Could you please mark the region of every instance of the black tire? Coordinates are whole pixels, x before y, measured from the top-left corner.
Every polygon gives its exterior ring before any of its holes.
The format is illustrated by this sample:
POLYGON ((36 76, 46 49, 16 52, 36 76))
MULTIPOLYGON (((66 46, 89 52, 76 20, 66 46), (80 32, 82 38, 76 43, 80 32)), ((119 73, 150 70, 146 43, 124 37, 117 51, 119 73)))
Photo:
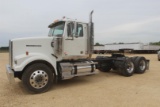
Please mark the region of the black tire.
POLYGON ((124 64, 122 68, 120 70, 121 74, 124 76, 128 77, 133 75, 135 69, 134 64, 131 58, 127 58, 124 62, 124 64))
POLYGON ((42 63, 36 63, 31 65, 24 71, 24 72, 22 76, 22 81, 25 88, 32 92, 37 93, 41 93, 47 91, 53 84, 54 78, 54 74, 48 66, 42 63))
POLYGON ((160 61, 160 54, 158 52, 157 58, 158 56, 158 61, 160 61))
POLYGON ((109 72, 110 71, 112 67, 111 68, 111 64, 107 63, 101 63, 100 62, 99 67, 98 69, 103 72, 109 72))
POLYGON ((132 61, 135 62, 135 60, 139 57, 137 56, 133 56, 135 57, 131 57, 132 61))
MULTIPOLYGON (((105 61, 100 61, 99 63, 98 61, 97 69, 103 72, 108 72, 112 69, 112 65, 111 61, 107 61, 103 62, 105 61)), ((104 59, 108 57, 106 56, 97 56, 96 58, 97 60, 102 59, 104 59)))
POLYGON ((145 72, 147 68, 147 63, 145 58, 143 57, 139 57, 134 61, 135 67, 135 72, 141 74, 145 72))

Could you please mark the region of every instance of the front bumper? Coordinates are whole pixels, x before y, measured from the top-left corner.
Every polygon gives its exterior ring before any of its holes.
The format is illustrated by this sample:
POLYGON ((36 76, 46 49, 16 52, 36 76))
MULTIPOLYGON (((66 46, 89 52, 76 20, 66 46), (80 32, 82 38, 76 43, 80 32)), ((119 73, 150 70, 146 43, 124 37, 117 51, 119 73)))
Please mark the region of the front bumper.
POLYGON ((6 65, 6 72, 8 79, 10 83, 10 84, 14 84, 15 82, 14 76, 14 72, 11 68, 10 65, 6 65))

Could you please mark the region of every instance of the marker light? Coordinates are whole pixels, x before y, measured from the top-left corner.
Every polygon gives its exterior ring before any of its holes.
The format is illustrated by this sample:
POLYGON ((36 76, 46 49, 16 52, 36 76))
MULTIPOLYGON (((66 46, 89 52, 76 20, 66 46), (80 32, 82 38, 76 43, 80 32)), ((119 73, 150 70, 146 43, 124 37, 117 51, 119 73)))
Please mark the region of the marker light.
POLYGON ((60 20, 56 19, 58 20, 54 20, 54 23, 58 22, 60 20))
POLYGON ((29 54, 29 52, 27 50, 26 53, 27 57, 29 54))

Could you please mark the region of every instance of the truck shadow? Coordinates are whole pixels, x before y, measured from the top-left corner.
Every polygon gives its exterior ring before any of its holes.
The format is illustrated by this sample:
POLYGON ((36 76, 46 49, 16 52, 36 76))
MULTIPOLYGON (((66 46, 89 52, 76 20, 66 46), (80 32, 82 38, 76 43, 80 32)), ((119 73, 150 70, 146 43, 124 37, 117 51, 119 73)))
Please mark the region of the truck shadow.
MULTIPOLYGON (((91 79, 95 77, 91 76, 85 76, 83 77, 76 77, 71 79, 58 81, 57 83, 54 83, 52 87, 50 87, 52 88, 48 90, 48 92, 52 91, 59 90, 69 87, 74 87, 79 85, 80 87, 80 85, 89 84, 94 81, 91 81, 94 79, 91 79)), ((25 87, 23 85, 22 81, 18 80, 12 87, 11 85, 11 90, 9 91, 11 91, 16 95, 34 95, 36 94, 25 89, 25 87)))
MULTIPOLYGON (((109 79, 116 76, 122 76, 115 71, 112 71, 108 73, 104 72, 100 72, 100 73, 95 75, 91 75, 79 77, 75 77, 71 79, 58 81, 58 82, 53 84, 53 86, 47 91, 50 92, 60 90, 66 88, 64 89, 75 87, 79 87, 85 85, 87 85, 103 81, 105 79, 109 79)), ((23 85, 22 81, 18 80, 20 81, 16 81, 16 83, 12 89, 12 90, 15 94, 22 95, 34 95, 36 94, 25 89, 25 87, 23 85)))
POLYGON ((56 83, 55 86, 54 85, 51 89, 51 91, 54 90, 52 91, 56 90, 60 90, 61 89, 75 87, 80 86, 88 84, 93 83, 94 80, 93 79, 95 78, 95 74, 94 76, 89 76, 79 77, 75 77, 71 79, 58 81, 57 85, 56 83))
POLYGON ((58 81, 58 83, 53 86, 49 91, 53 91, 62 89, 66 88, 66 89, 68 88, 77 87, 85 85, 88 85, 99 82, 104 81, 104 79, 107 80, 105 79, 109 79, 116 76, 121 76, 120 74, 115 71, 113 71, 109 72, 105 73, 107 72, 100 72, 100 73, 95 75, 91 75, 79 77, 75 77, 71 79, 58 81))

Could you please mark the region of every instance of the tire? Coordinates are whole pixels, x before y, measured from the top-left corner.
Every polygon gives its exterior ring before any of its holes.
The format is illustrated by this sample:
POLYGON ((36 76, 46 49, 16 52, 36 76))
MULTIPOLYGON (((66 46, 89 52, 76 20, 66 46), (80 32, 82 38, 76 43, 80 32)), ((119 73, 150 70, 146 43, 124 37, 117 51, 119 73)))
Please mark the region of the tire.
POLYGON ((158 55, 158 61, 160 61, 160 57, 158 55))
POLYGON ((103 72, 109 72, 111 69, 112 68, 110 63, 99 63, 98 65, 98 69, 103 72))
POLYGON ((139 57, 137 56, 133 56, 135 57, 131 57, 132 61, 135 62, 135 60, 139 57))
MULTIPOLYGON (((97 69, 103 72, 108 72, 112 69, 112 65, 111 61, 103 62, 100 61, 97 66, 97 69)), ((97 56, 96 59, 99 60, 100 59, 104 59, 108 57, 105 56, 97 56)))
POLYGON ((157 55, 158 59, 159 62, 160 60, 160 52, 159 50, 157 54, 159 55, 157 55))
POLYGON ((54 74, 48 66, 42 63, 36 63, 31 65, 24 71, 24 72, 22 76, 22 81, 25 88, 30 91, 35 93, 39 93, 46 92, 53 84, 54 78, 54 74))
POLYGON ((145 58, 143 57, 139 57, 135 60, 134 65, 135 63, 135 72, 141 74, 145 72, 147 67, 147 63, 145 58))
POLYGON ((121 74, 124 76, 128 77, 133 75, 135 68, 134 64, 131 58, 127 58, 124 62, 124 64, 123 68, 120 69, 121 74))

